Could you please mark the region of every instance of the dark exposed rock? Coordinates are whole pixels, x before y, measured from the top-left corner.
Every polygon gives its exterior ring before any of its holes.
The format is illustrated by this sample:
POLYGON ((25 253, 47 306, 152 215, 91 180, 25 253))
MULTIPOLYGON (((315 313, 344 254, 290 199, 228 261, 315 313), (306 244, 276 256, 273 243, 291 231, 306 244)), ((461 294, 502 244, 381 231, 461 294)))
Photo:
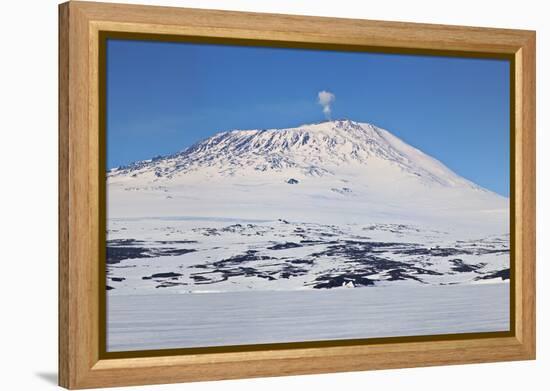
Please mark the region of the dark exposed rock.
POLYGON ((148 249, 143 247, 121 247, 123 246, 112 247, 108 246, 106 250, 106 264, 115 264, 121 261, 126 259, 143 258, 149 257, 148 253, 148 249))
POLYGON ((162 279, 169 278, 173 278, 182 276, 182 274, 178 273, 170 272, 167 272, 163 273, 159 273, 153 274, 150 276, 145 276, 141 278, 144 280, 148 280, 158 278, 162 279))
POLYGON ((178 244, 190 244, 197 243, 197 241, 195 240, 166 240, 164 241, 158 241, 155 243, 164 244, 173 244, 171 245, 178 244))
POLYGON ((292 264, 304 264, 313 265, 314 261, 310 259, 295 259, 286 261, 292 264))
POLYGON ((157 288, 167 288, 177 286, 187 285, 186 283, 167 281, 166 281, 154 287, 157 288))
POLYGON ((497 271, 490 274, 489 274, 475 278, 475 280, 484 280, 491 279, 500 278, 503 280, 509 280, 510 278, 510 269, 502 269, 504 270, 497 271))
POLYGON ((415 280, 419 282, 423 281, 419 278, 409 274, 407 270, 400 268, 397 269, 394 269, 387 272, 389 276, 388 281, 406 280, 409 279, 415 280))
POLYGON ((301 268, 291 264, 286 264, 283 269, 283 270, 279 275, 280 278, 284 278, 287 279, 291 277, 301 276, 307 274, 308 270, 301 268))
POLYGON ((292 242, 288 242, 284 243, 278 243, 272 246, 267 248, 267 249, 272 250, 277 250, 288 249, 293 248, 302 247, 302 245, 292 242))
MULTIPOLYGON (((113 239, 108 241, 108 245, 111 246, 117 246, 122 245, 120 246, 136 245, 140 245, 144 243, 146 243, 145 242, 141 240, 129 239, 113 239)), ((120 230, 124 230, 124 227, 123 229, 120 230)))
POLYGON ((454 265, 450 269, 457 272, 475 272, 486 265, 485 263, 473 264, 468 264, 464 263, 461 259, 452 259, 448 261, 454 265))
MULTIPOLYGON (((125 239, 121 240, 111 240, 107 242, 106 257, 106 264, 117 264, 126 259, 153 258, 163 256, 175 256, 182 255, 197 251, 194 249, 187 249, 168 247, 143 247, 146 242, 129 239, 125 239), (139 247, 135 245, 139 243, 139 247)), ((150 242, 153 244, 167 244, 169 241, 162 241, 160 242, 150 242)))
POLYGON ((340 287, 351 282, 355 286, 365 286, 374 285, 375 281, 364 276, 352 273, 347 273, 334 276, 324 276, 316 278, 317 283, 312 288, 319 289, 327 289, 331 288, 340 287))
POLYGON ((468 250, 464 249, 452 248, 447 248, 436 247, 432 248, 411 248, 394 251, 394 253, 398 254, 413 255, 425 255, 441 257, 450 256, 469 254, 472 254, 472 252, 468 250))

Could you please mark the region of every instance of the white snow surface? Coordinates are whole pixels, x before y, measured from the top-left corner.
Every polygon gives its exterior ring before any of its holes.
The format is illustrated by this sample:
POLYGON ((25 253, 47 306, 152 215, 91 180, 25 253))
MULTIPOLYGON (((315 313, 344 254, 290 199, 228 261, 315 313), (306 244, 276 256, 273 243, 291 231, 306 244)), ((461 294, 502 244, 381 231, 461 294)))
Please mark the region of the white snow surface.
POLYGON ((186 295, 177 294, 161 295, 111 296, 109 303, 107 345, 108 351, 120 351, 237 345, 348 339, 487 332, 509 330, 509 284, 493 284, 470 286, 396 286, 372 289, 356 289, 292 291, 272 291, 238 292, 186 295))

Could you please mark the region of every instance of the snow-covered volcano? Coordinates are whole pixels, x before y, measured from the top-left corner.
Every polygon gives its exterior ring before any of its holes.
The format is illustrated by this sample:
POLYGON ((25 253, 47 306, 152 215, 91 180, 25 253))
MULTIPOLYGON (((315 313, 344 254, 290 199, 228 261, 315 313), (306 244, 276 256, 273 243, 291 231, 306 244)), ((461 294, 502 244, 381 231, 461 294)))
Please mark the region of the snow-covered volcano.
POLYGON ((442 163, 399 139, 388 131, 369 124, 343 119, 285 129, 237 130, 218 133, 176 154, 134 163, 108 172, 108 195, 109 217, 195 216, 200 217, 242 218, 258 220, 288 219, 292 221, 352 223, 378 222, 427 224, 433 226, 448 226, 502 233, 508 230, 508 199, 486 190, 453 172, 442 163))
POLYGON ((107 176, 108 223, 106 261, 109 321, 108 345, 110 349, 157 349, 170 347, 374 337, 508 330, 510 266, 508 224, 508 199, 484 189, 452 172, 445 165, 374 125, 340 120, 285 129, 239 130, 219 133, 181 152, 111 170, 107 176))
MULTIPOLYGON (((387 131, 367 123, 360 123, 347 120, 336 120, 301 126, 296 128, 260 130, 235 130, 216 134, 175 155, 136 163, 112 171, 111 177, 125 175, 148 176, 152 179, 181 177, 197 171, 210 175, 231 176, 247 176, 254 175, 266 177, 275 173, 293 174, 301 177, 320 176, 335 176, 361 170, 369 166, 380 168, 386 167, 400 170, 400 176, 412 176, 428 185, 433 183, 448 187, 465 187, 478 188, 471 183, 455 174, 439 162, 400 140, 387 131)), ((369 181, 390 173, 378 171, 369 181)))

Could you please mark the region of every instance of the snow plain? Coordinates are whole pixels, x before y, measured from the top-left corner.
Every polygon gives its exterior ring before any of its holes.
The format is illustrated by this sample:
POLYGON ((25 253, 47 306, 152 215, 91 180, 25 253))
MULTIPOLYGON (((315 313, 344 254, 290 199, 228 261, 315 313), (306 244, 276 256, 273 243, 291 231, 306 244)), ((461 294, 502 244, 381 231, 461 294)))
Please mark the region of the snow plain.
POLYGON ((425 286, 389 286, 377 288, 338 289, 324 290, 232 292, 228 293, 113 296, 109 297, 108 351, 167 349, 178 347, 196 347, 348 339, 494 331, 505 331, 509 329, 509 283, 483 285, 425 286))

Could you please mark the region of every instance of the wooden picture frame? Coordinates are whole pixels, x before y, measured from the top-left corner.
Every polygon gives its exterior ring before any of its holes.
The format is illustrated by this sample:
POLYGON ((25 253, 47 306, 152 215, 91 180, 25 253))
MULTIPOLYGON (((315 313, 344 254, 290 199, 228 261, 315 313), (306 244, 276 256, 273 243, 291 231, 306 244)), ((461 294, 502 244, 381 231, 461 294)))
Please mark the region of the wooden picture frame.
POLYGON ((530 31, 266 14, 69 1, 59 6, 59 385, 71 389, 302 374, 535 359, 535 32, 530 31), (146 357, 106 355, 101 347, 104 334, 105 311, 100 299, 105 285, 101 259, 105 221, 100 212, 105 209, 103 196, 105 164, 101 150, 105 143, 101 128, 102 115, 100 59, 104 56, 100 38, 105 31, 120 34, 158 34, 176 40, 192 37, 196 41, 212 40, 291 47, 311 47, 380 52, 510 58, 513 69, 511 80, 512 154, 513 224, 511 228, 513 322, 511 332, 462 338, 452 336, 373 340, 367 343, 352 343, 282 346, 239 350, 195 351, 179 354, 164 355, 160 352, 146 357))

